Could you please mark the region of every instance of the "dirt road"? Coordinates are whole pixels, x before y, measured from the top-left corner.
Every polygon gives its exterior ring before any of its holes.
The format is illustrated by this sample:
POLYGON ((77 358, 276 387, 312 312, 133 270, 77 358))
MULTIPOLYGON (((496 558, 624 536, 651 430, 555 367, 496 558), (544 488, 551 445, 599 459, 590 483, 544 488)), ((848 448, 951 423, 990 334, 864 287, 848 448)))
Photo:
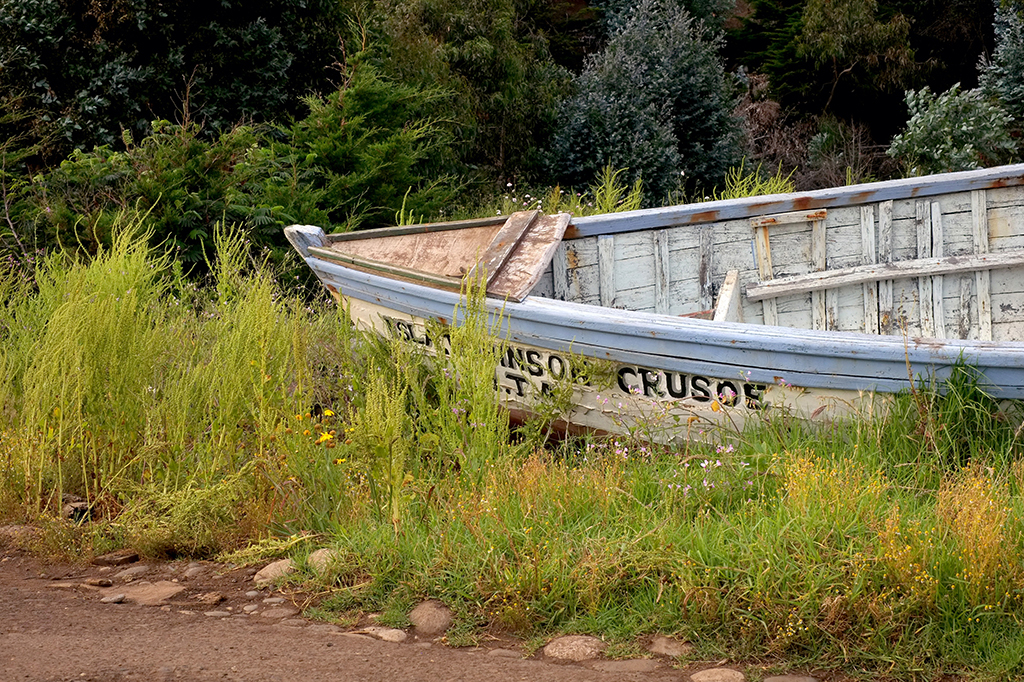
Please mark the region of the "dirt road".
POLYGON ((400 681, 409 680, 488 682, 515 680, 562 682, 629 680, 690 682, 688 672, 673 668, 669 659, 647 660, 644 665, 654 669, 634 673, 620 661, 597 660, 560 666, 547 660, 524 660, 513 644, 496 641, 493 648, 453 649, 433 641, 386 642, 298 618, 291 601, 264 589, 256 594, 248 571, 207 564, 133 564, 135 574, 118 577, 126 568, 41 564, 35 559, 0 548, 0 681, 169 682, 173 680, 268 682, 400 681), (154 603, 147 606, 128 600, 116 604, 118 593, 145 594, 148 589, 154 603), (159 587, 176 594, 160 599, 159 587))

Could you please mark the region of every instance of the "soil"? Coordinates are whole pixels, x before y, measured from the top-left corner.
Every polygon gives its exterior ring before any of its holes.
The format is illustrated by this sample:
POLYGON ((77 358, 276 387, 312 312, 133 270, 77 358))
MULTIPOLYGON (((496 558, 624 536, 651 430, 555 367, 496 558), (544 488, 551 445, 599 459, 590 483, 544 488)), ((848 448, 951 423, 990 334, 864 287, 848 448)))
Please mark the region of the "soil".
MULTIPOLYGON (((141 561, 116 567, 47 563, 4 544, 0 537, 0 677, 1 681, 169 682, 175 680, 269 682, 421 680, 483 682, 526 680, 541 682, 666 681, 689 682, 689 673, 726 664, 713 661, 681 669, 672 658, 654 656, 653 660, 615 661, 600 659, 562 665, 543 656, 542 650, 526 658, 520 643, 493 637, 480 647, 455 649, 434 638, 419 638, 410 630, 404 642, 394 643, 367 637, 363 623, 345 628, 304 619, 295 614, 309 603, 309 596, 263 588, 257 596, 252 580, 255 569, 205 563, 141 561), (101 599, 160 590, 180 592, 149 605, 132 602, 104 603, 101 599), (130 567, 135 575, 118 575, 130 567)), ((815 675, 821 681, 838 679, 828 675, 815 675)), ((740 671, 745 666, 727 665, 740 671)))

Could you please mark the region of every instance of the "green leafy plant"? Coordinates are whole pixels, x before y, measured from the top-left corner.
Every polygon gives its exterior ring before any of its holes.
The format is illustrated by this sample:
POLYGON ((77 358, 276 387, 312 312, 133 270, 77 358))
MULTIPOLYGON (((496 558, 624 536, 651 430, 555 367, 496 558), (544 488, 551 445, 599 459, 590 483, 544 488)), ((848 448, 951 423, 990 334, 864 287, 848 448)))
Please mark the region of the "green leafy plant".
POLYGON ((970 169, 997 164, 1008 159, 1015 147, 1008 131, 1010 118, 997 104, 987 100, 981 90, 962 91, 958 83, 941 95, 934 95, 927 86, 919 91, 907 90, 906 101, 910 115, 906 131, 895 137, 887 152, 904 167, 908 176, 970 169))

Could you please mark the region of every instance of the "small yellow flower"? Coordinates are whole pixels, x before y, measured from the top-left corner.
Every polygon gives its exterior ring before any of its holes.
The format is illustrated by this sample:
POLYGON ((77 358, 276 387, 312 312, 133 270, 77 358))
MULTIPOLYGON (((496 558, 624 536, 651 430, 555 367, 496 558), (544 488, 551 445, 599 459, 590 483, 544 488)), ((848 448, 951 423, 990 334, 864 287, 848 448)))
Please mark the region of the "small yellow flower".
POLYGON ((323 411, 324 416, 326 416, 330 417, 335 415, 335 414, 332 410, 328 409, 323 411))

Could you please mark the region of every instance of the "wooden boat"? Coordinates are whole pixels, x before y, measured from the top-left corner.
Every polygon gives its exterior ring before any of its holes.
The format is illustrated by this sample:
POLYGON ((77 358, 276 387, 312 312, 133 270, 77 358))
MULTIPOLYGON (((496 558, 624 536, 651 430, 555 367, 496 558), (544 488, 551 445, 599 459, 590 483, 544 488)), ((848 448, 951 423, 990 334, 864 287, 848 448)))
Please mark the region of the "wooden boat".
POLYGON ((510 409, 524 410, 570 372, 569 353, 601 361, 610 369, 604 382, 577 383, 567 422, 584 427, 619 432, 652 417, 676 426, 670 437, 685 436, 705 421, 741 423, 769 406, 818 420, 865 408, 879 395, 904 390, 920 379, 942 381, 959 360, 978 369, 982 387, 997 399, 1024 399, 1024 164, 800 193, 765 196, 584 217, 523 212, 511 216, 327 235, 318 226, 287 227, 288 239, 359 324, 429 346, 425 320, 452 321, 464 278, 486 275, 488 308, 503 315, 508 349, 495 373, 503 399, 510 409))

